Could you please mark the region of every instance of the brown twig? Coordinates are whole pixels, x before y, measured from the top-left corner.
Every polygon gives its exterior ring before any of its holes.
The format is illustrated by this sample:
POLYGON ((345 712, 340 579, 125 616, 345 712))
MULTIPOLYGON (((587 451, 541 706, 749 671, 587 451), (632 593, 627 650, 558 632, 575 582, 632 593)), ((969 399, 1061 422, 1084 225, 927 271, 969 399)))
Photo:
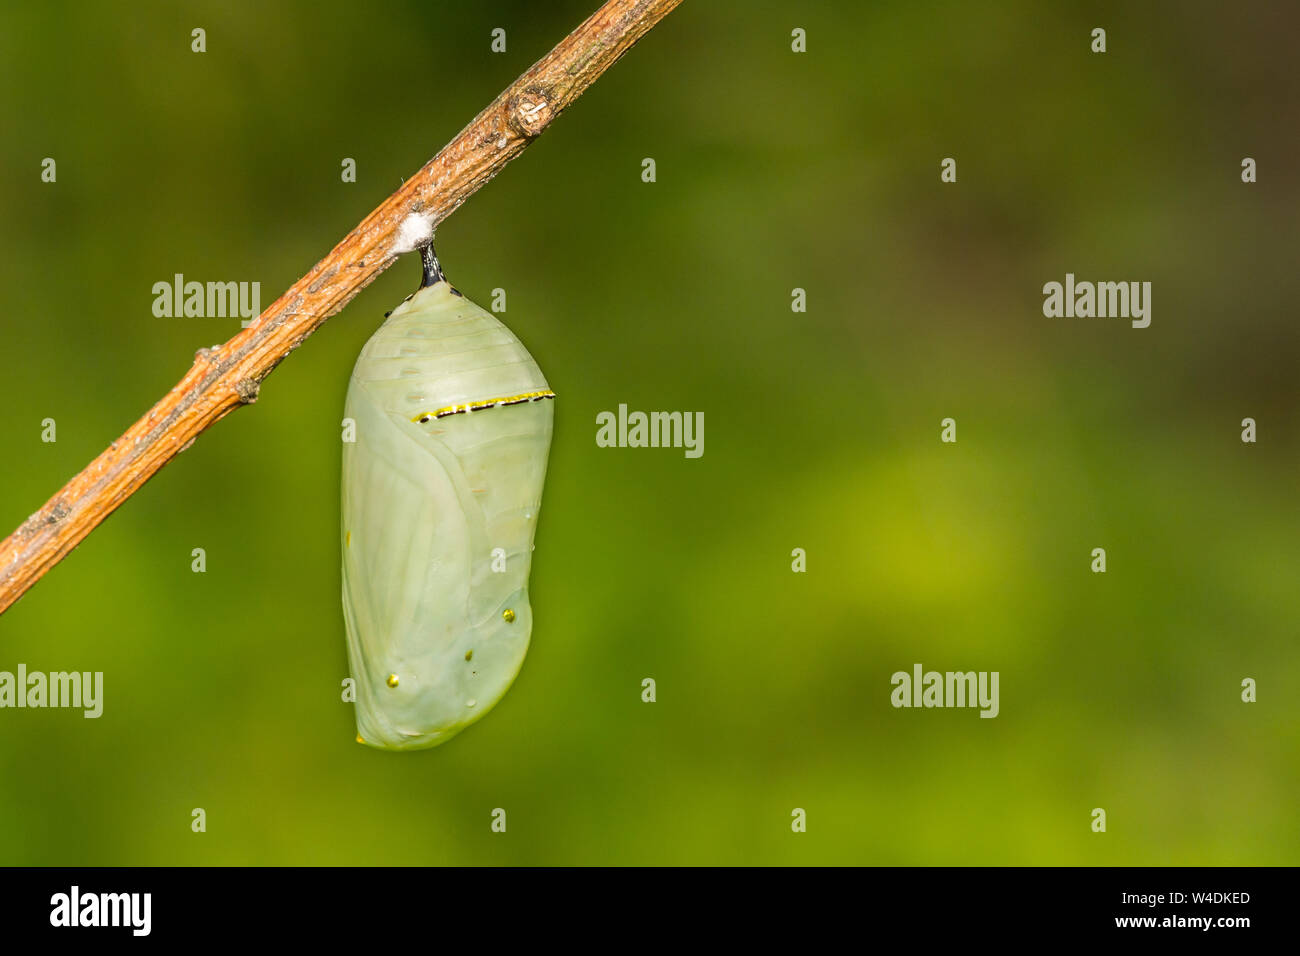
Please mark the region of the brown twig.
POLYGON ((6 609, 132 494, 207 428, 238 406, 255 402, 261 381, 326 320, 394 262, 397 256, 427 241, 435 227, 515 157, 641 37, 682 0, 610 0, 512 84, 414 176, 385 201, 254 322, 222 346, 200 350, 190 371, 164 398, 0 544, 0 613, 6 609))

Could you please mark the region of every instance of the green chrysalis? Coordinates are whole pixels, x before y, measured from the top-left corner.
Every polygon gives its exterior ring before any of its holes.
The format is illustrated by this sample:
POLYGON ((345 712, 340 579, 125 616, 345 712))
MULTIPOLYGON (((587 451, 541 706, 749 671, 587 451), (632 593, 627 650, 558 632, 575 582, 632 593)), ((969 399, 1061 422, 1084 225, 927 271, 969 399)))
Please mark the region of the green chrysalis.
POLYGON ((457 292, 442 276, 430 244, 424 248, 424 283, 395 310, 362 349, 349 383, 345 415, 355 423, 355 441, 343 444, 342 489, 343 603, 351 670, 357 686, 356 713, 359 742, 387 750, 419 749, 440 744, 482 716, 502 698, 519 671, 528 646, 532 623, 528 578, 552 429, 552 392, 536 362, 507 327, 457 292))

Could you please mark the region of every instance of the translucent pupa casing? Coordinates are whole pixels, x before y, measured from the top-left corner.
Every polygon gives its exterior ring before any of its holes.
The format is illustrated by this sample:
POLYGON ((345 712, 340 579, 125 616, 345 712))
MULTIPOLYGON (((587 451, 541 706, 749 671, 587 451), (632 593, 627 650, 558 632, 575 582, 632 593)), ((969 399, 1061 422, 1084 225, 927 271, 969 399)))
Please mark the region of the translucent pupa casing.
POLYGON ((420 289, 394 310, 361 351, 349 384, 344 417, 354 423, 354 441, 343 443, 342 500, 343 604, 360 742, 394 751, 439 745, 487 713, 504 695, 522 666, 533 625, 527 584, 552 432, 552 393, 538 365, 510 329, 441 280, 420 289))

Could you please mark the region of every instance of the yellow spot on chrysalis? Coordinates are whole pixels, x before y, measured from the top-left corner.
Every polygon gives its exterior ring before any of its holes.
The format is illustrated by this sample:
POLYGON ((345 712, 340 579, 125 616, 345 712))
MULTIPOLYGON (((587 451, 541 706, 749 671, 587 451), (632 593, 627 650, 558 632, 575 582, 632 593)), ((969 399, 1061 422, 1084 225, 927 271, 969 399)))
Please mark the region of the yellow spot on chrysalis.
POLYGON ((397 687, 399 683, 399 677, 395 674, 390 674, 386 681, 387 685, 391 688, 397 687))
POLYGON ((356 737, 356 742, 360 744, 364 744, 365 742, 363 738, 358 734, 356 737))
POLYGON ((471 649, 466 652, 464 659, 468 661, 472 660, 473 654, 473 650, 471 649))
POLYGON ((351 535, 349 530, 345 535, 345 546, 350 547, 350 541, 351 535))
POLYGON ((503 613, 503 619, 508 623, 512 623, 515 619, 515 612, 511 609, 506 609, 503 613))

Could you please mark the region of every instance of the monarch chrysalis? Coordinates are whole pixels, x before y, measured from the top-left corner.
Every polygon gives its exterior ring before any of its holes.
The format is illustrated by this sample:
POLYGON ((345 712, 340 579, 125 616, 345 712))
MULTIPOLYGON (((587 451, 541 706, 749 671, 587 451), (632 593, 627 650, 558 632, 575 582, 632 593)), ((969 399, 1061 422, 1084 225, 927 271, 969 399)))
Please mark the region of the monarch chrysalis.
POLYGON ((342 501, 343 603, 351 669, 355 682, 358 741, 384 749, 417 749, 442 743, 487 712, 502 697, 518 673, 528 646, 532 621, 527 585, 552 429, 552 393, 537 364, 514 335, 493 316, 472 303, 445 281, 430 245, 423 249, 424 276, 421 287, 396 308, 363 348, 349 382, 345 415, 355 422, 355 441, 343 444, 342 501))

